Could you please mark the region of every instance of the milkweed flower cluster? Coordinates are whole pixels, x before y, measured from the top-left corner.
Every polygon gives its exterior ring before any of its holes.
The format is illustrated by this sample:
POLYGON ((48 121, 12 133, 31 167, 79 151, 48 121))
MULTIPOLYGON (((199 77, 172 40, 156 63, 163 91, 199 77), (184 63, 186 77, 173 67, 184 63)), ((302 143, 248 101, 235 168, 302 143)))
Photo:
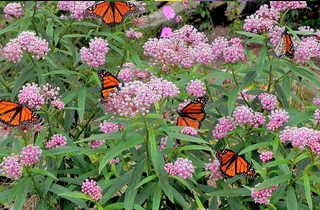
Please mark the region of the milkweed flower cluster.
POLYGON ((134 31, 131 27, 130 29, 126 31, 126 36, 129 38, 133 38, 138 39, 142 37, 144 35, 140 32, 138 31, 134 31))
POLYGON ((172 7, 168 6, 164 6, 163 8, 163 12, 165 16, 168 20, 173 19, 175 16, 175 12, 172 7))
POLYGON ((284 11, 288 9, 293 10, 307 7, 307 5, 306 1, 291 1, 287 2, 283 1, 270 1, 270 6, 280 11, 284 11))
POLYGON ((320 106, 320 97, 315 97, 315 99, 314 97, 312 101, 314 106, 320 106))
POLYGON ((69 19, 69 18, 73 19, 77 19, 78 22, 81 22, 84 18, 83 11, 84 13, 85 9, 91 6, 96 2, 92 1, 59 1, 57 5, 57 8, 64 11, 69 11, 71 14, 68 16, 63 16, 63 18, 69 19))
POLYGON ((30 84, 31 83, 27 83, 24 87, 23 85, 22 88, 19 92, 18 96, 20 105, 21 104, 26 104, 31 108, 35 108, 40 111, 42 105, 43 105, 47 104, 50 100, 53 107, 58 109, 61 110, 65 105, 57 96, 59 93, 60 88, 58 87, 54 87, 48 83, 44 85, 41 85, 41 87, 34 83, 30 84))
POLYGON ((97 185, 97 184, 94 180, 90 180, 90 182, 87 178, 82 184, 81 188, 82 190, 80 191, 86 195, 89 195, 91 199, 96 200, 100 200, 102 197, 102 191, 101 187, 97 185))
POLYGON ((67 145, 67 140, 65 136, 62 136, 62 134, 54 134, 51 138, 51 140, 46 143, 46 148, 50 149, 62 147, 66 147, 67 145))
POLYGON ((263 163, 266 163, 270 161, 273 157, 273 152, 269 151, 265 152, 262 152, 259 156, 263 163))
POLYGON ((121 69, 118 75, 118 79, 119 78, 123 80, 123 82, 127 82, 132 81, 135 79, 135 75, 136 69, 134 69, 132 68, 136 66, 132 63, 126 62, 128 63, 123 64, 123 66, 128 66, 128 68, 125 68, 121 69))
MULTIPOLYGON (((271 194, 274 190, 278 189, 278 186, 276 185, 269 188, 262 189, 257 191, 253 189, 251 193, 251 195, 254 199, 255 203, 264 204, 268 205, 270 201, 269 199, 272 195, 271 194)), ((255 188, 261 184, 259 183, 255 185, 255 188)))
POLYGON ((197 131, 192 127, 188 126, 186 128, 185 126, 181 132, 183 134, 189 135, 192 136, 196 136, 197 135, 197 131))
POLYGON ((215 128, 212 132, 213 138, 222 138, 227 136, 228 132, 230 132, 236 129, 237 125, 234 118, 232 117, 226 116, 218 119, 218 123, 215 128))
POLYGON ((21 164, 25 166, 30 166, 34 163, 38 162, 40 155, 41 157, 42 150, 37 146, 30 145, 23 148, 20 154, 21 160, 21 164))
POLYGON ((170 163, 165 164, 164 169, 167 173, 173 176, 177 175, 181 178, 183 179, 187 179, 192 178, 194 170, 194 166, 192 165, 192 161, 187 159, 188 158, 182 159, 184 158, 177 158, 177 159, 174 164, 172 162, 170 163))
POLYGON ((111 123, 106 120, 104 120, 102 124, 101 122, 99 126, 100 127, 100 131, 104 132, 105 133, 111 133, 115 132, 119 130, 119 124, 117 123, 111 123))
POLYGON ((209 159, 209 163, 205 163, 204 166, 205 164, 205 171, 207 171, 207 172, 206 176, 209 176, 209 179, 212 180, 216 181, 219 180, 223 179, 223 176, 221 175, 220 168, 220 164, 219 160, 215 159, 212 162, 212 159, 209 159))
POLYGON ((206 89, 204 85, 206 85, 203 82, 197 79, 195 80, 191 80, 187 85, 186 89, 188 93, 192 95, 192 94, 198 97, 202 96, 206 94, 206 89))
POLYGON ((115 159, 111 159, 109 162, 109 165, 112 165, 112 163, 119 163, 120 161, 120 160, 117 156, 115 159))
POLYGON ((316 153, 319 157, 320 155, 320 131, 319 131, 304 127, 299 128, 295 127, 291 127, 287 126, 284 130, 280 131, 279 140, 280 138, 281 142, 290 141, 294 147, 298 147, 302 151, 305 147, 309 147, 313 153, 316 153))
POLYGON ((237 124, 238 125, 243 125, 249 123, 247 124, 253 125, 254 128, 258 128, 259 126, 260 125, 265 124, 265 118, 262 113, 258 112, 254 112, 250 107, 246 106, 237 106, 234 111, 232 117, 233 115, 233 118, 237 124))
POLYGON ((268 35, 270 39, 269 40, 270 43, 275 47, 280 39, 283 32, 284 32, 285 28, 286 27, 282 27, 276 26, 275 27, 271 27, 269 30, 269 31, 268 35))
MULTIPOLYGON (((256 97, 256 95, 252 95, 245 93, 249 90, 247 89, 242 90, 244 91, 239 92, 237 99, 243 100, 245 99, 247 101, 251 101, 255 99, 256 97)), ((238 104, 236 105, 240 105, 242 104, 238 104)))
POLYGON ((316 120, 317 119, 319 123, 320 121, 320 109, 316 109, 314 112, 314 116, 316 120))
MULTIPOLYGON (((165 149, 166 149, 168 137, 162 137, 160 141, 160 145, 158 145, 159 150, 161 151, 165 149)), ((174 139, 173 144, 173 148, 176 149, 178 148, 178 145, 176 141, 174 139)), ((164 154, 164 158, 166 158, 169 156, 165 155, 164 154)))
POLYGON ((311 59, 311 57, 315 57, 320 58, 320 40, 318 40, 316 36, 310 36, 308 37, 303 37, 301 38, 301 42, 296 41, 292 42, 294 43, 295 53, 295 58, 297 62, 303 64, 307 61, 311 59))
POLYGON ((109 49, 107 40, 105 40, 101 38, 95 37, 95 38, 90 40, 89 44, 89 48, 83 47, 80 50, 81 57, 82 61, 86 61, 90 67, 93 66, 100 66, 104 64, 105 62, 105 55, 108 53, 109 49))
POLYGON ((19 34, 17 38, 12 39, 4 46, 3 51, 4 56, 10 61, 16 62, 20 62, 23 56, 22 54, 25 52, 32 54, 32 58, 37 59, 45 59, 43 56, 48 54, 49 50, 50 52, 49 44, 46 40, 36 36, 35 32, 25 31, 19 34))
POLYGON ((105 143, 105 140, 92 140, 94 141, 90 141, 88 144, 88 146, 92 148, 93 149, 99 149, 101 145, 105 143))
POLYGON ((211 45, 212 49, 212 54, 214 59, 215 59, 221 56, 225 59, 225 62, 230 62, 234 63, 237 61, 244 60, 245 57, 244 52, 243 46, 241 44, 242 40, 238 38, 233 38, 228 42, 226 38, 220 37, 218 37, 213 41, 211 45))
POLYGON ((108 103, 105 103, 104 105, 107 111, 112 113, 115 115, 119 114, 121 116, 134 117, 138 114, 143 115, 149 113, 149 108, 151 104, 159 102, 163 98, 171 97, 176 96, 180 93, 179 88, 174 84, 162 78, 156 78, 155 76, 151 76, 150 81, 143 83, 145 82, 134 80, 136 81, 126 83, 122 86, 120 91, 114 91, 114 93, 110 93, 108 99, 108 103))
POLYGON ((288 121, 290 117, 288 112, 282 109, 278 109, 276 110, 272 110, 270 115, 268 115, 269 121, 270 122, 266 125, 269 130, 274 131, 280 127, 286 122, 288 122, 288 121))
POLYGON ((12 16, 17 17, 17 18, 25 14, 23 11, 23 9, 21 3, 9 3, 9 5, 8 3, 4 9, 5 17, 11 19, 9 20, 13 20, 12 16))
POLYGON ((277 96, 272 94, 264 93, 263 93, 258 96, 258 97, 261 103, 262 107, 266 110, 274 110, 277 104, 277 96))
POLYGON ((20 162, 19 156, 14 154, 9 155, 11 156, 5 157, 4 156, 3 161, 4 162, 0 163, 1 170, 0 168, 0 173, 3 175, 7 175, 8 178, 17 179, 22 175, 23 167, 21 163, 20 162))

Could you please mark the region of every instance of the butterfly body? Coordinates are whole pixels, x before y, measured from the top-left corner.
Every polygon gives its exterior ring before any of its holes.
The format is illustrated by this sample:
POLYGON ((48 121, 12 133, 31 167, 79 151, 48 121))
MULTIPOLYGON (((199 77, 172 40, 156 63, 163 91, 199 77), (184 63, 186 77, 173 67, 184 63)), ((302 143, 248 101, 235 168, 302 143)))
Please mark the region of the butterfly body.
POLYGON ((188 104, 180 111, 177 112, 179 116, 177 120, 177 126, 182 126, 186 127, 189 126, 198 129, 201 127, 201 123, 203 122, 206 117, 206 113, 204 109, 205 106, 208 100, 208 96, 202 96, 197 98, 188 104))
POLYGON ((0 99, 0 122, 8 126, 13 127, 19 126, 23 124, 38 124, 42 121, 41 120, 40 116, 28 108, 23 105, 0 99))
POLYGON ((94 16, 99 18, 107 25, 117 25, 122 23, 127 15, 137 11, 137 8, 135 4, 129 2, 121 1, 108 1, 106 2, 102 2, 95 4, 84 11, 84 15, 87 16, 94 16))
POLYGON ((118 86, 120 82, 118 79, 109 72, 101 69, 97 71, 98 76, 100 80, 102 88, 101 91, 102 102, 107 102, 108 95, 115 89, 113 88, 118 88, 118 86))
POLYGON ((237 175, 242 175, 250 179, 254 179, 256 178, 256 174, 254 169, 252 165, 248 163, 245 159, 239 156, 238 153, 228 149, 223 149, 225 150, 221 150, 216 153, 216 156, 220 163, 220 170, 222 174, 225 178, 232 178, 237 175))
POLYGON ((278 42, 276 47, 275 48, 273 53, 274 57, 278 59, 279 58, 283 56, 286 56, 291 59, 294 58, 294 54, 295 50, 294 49, 292 40, 288 32, 287 28, 286 27, 284 31, 281 35, 281 37, 278 42))

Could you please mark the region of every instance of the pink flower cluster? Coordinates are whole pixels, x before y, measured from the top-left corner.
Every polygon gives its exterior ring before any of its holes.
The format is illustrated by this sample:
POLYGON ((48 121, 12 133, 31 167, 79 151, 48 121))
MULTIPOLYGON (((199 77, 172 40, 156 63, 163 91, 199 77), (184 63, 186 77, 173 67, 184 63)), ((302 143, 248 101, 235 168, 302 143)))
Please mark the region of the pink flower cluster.
POLYGON ((51 138, 51 140, 46 143, 46 148, 50 149, 62 147, 66 147, 67 145, 67 141, 66 137, 62 136, 62 134, 54 134, 51 138))
POLYGON ((134 31, 131 27, 130 29, 126 31, 126 35, 129 39, 130 38, 140 39, 143 35, 141 32, 137 31, 134 31))
POLYGON ((50 100, 53 107, 60 110, 64 108, 65 104, 56 96, 59 94, 60 87, 54 87, 48 83, 44 85, 41 85, 41 87, 34 83, 30 84, 31 83, 28 83, 24 86, 22 86, 22 90, 19 90, 18 99, 19 97, 19 103, 22 104, 26 104, 31 108, 35 108, 40 111, 42 105, 47 104, 50 100))
POLYGON ((109 165, 112 165, 112 163, 119 163, 120 161, 120 160, 117 156, 115 159, 111 159, 109 162, 109 165))
POLYGON ((273 157, 273 152, 269 151, 265 152, 262 152, 259 156, 263 163, 266 163, 270 161, 273 157))
POLYGON ((12 39, 7 43, 3 49, 3 53, 6 58, 10 61, 16 62, 20 62, 23 56, 22 54, 25 52, 32 54, 32 58, 39 59, 46 59, 42 56, 49 54, 48 53, 51 49, 49 48, 49 44, 46 40, 36 36, 35 32, 25 31, 19 34, 17 38, 12 39))
POLYGON ((118 123, 110 123, 106 120, 104 120, 102 124, 101 122, 99 126, 100 127, 100 131, 104 132, 105 133, 112 133, 118 131, 120 128, 118 123))
POLYGON ((307 7, 307 5, 306 1, 291 1, 287 2, 283 1, 270 1, 270 6, 280 11, 284 11, 288 9, 293 10, 307 7))
POLYGON ((265 124, 265 118, 262 113, 258 112, 254 112, 250 107, 244 106, 237 106, 234 111, 232 116, 235 121, 237 125, 244 125, 248 123, 249 124, 254 126, 254 128, 258 128, 259 126, 260 125, 265 124))
POLYGON ((263 93, 258 96, 258 97, 261 103, 262 107, 266 110, 274 110, 277 104, 277 96, 272 94, 264 93, 263 93))
POLYGON ((81 192, 85 194, 90 196, 91 199, 96 200, 100 200, 102 197, 102 191, 101 187, 97 185, 97 184, 94 180, 88 181, 90 180, 86 179, 85 182, 82 183, 81 192))
POLYGON ((134 117, 138 114, 143 115, 149 113, 149 108, 151 104, 159 102, 163 98, 171 97, 176 96, 180 93, 179 88, 174 84, 162 78, 156 78, 155 76, 151 76, 149 81, 145 83, 141 81, 136 80, 132 82, 125 83, 119 92, 117 89, 114 93, 110 93, 108 99, 108 103, 105 103, 104 105, 107 111, 112 113, 115 115, 119 114, 121 116, 134 117))
POLYGON ((11 156, 5 157, 3 158, 3 162, 1 163, 0 164, 1 169, 0 172, 2 175, 7 175, 8 178, 17 179, 22 175, 23 166, 22 165, 20 162, 19 156, 14 154, 9 155, 11 156))
MULTIPOLYGON (((166 149, 168 137, 162 137, 160 141, 160 145, 158 145, 159 150, 161 151, 165 149, 166 149)), ((178 147, 178 145, 176 141, 173 141, 173 148, 176 150, 178 147)), ((169 156, 167 155, 162 156, 165 158, 166 158, 169 156)))
POLYGON ((212 180, 216 181, 219 180, 223 179, 223 176, 221 175, 220 168, 220 162, 216 159, 215 158, 212 162, 212 159, 209 159, 209 163, 207 163, 203 164, 205 165, 205 171, 208 171, 206 175, 207 176, 209 176, 209 179, 212 180))
POLYGON ((316 109, 314 112, 314 116, 316 120, 318 120, 319 123, 320 121, 320 109, 316 109))
POLYGON ((312 152, 317 154, 317 156, 320 156, 320 131, 319 131, 304 127, 299 128, 295 127, 291 127, 287 126, 284 130, 280 131, 280 133, 279 137, 281 141, 281 142, 290 141, 294 147, 298 147, 302 151, 306 146, 310 148, 312 152))
MULTIPOLYGON (((267 188, 257 191, 253 189, 251 193, 251 195, 254 199, 255 203, 264 204, 268 205, 270 201, 269 199, 272 195, 271 194, 274 190, 278 189, 278 186, 276 185, 269 188, 267 188)), ((255 185, 255 188, 261 184, 259 183, 255 185)))
POLYGON ((189 135, 192 136, 196 136, 197 135, 197 131, 192 127, 188 126, 186 128, 185 126, 181 132, 183 134, 189 135))
POLYGON ((311 36, 307 37, 303 37, 301 38, 301 42, 295 41, 294 42, 295 54, 295 58, 297 62, 303 64, 311 59, 311 57, 315 57, 320 58, 320 40, 315 36, 311 36))
POLYGON ((173 176, 177 175, 181 178, 184 179, 188 179, 192 177, 193 176, 192 174, 194 171, 194 166, 192 165, 192 161, 187 159, 188 158, 182 159, 184 158, 177 158, 177 159, 174 164, 172 162, 170 163, 165 164, 164 169, 167 173, 173 176))
POLYGON ((242 40, 238 38, 233 38, 228 42, 226 38, 221 37, 217 37, 212 44, 212 51, 213 59, 215 59, 222 55, 224 57, 225 61, 225 62, 229 62, 234 63, 239 60, 244 60, 245 56, 244 55, 244 50, 242 45, 241 44, 242 40))
POLYGON ((92 148, 93 149, 99 149, 101 145, 105 143, 105 140, 92 140, 94 141, 90 141, 88 144, 88 146, 92 148))
POLYGON ((136 66, 132 63, 130 63, 128 62, 122 65, 125 67, 127 66, 129 68, 125 68, 121 69, 118 75, 118 78, 122 79, 124 83, 125 82, 126 83, 130 81, 134 81, 135 80, 135 76, 141 79, 144 79, 148 77, 149 75, 148 71, 144 71, 144 72, 139 69, 135 69, 136 66))
POLYGON ((186 89, 188 93, 192 95, 192 94, 198 97, 202 96, 206 94, 206 90, 205 86, 203 82, 197 79, 195 80, 191 80, 187 85, 186 89))
POLYGON ((269 40, 271 44, 275 47, 280 39, 283 32, 284 32, 285 28, 286 27, 282 27, 282 28, 278 26, 273 27, 269 28, 269 32, 268 35, 270 39, 271 40, 269 40))
POLYGON ((92 1, 58 1, 57 8, 64 11, 69 11, 71 14, 68 16, 64 16, 60 18, 65 19, 71 18, 72 19, 77 19, 78 22, 81 22, 84 18, 84 17, 83 13, 85 9, 91 6, 96 2, 92 1))
POLYGON ((9 5, 8 3, 4 9, 5 17, 11 19, 9 20, 13 20, 12 16, 17 17, 17 18, 25 14, 23 11, 23 9, 21 3, 9 3, 9 5))
POLYGON ((214 130, 212 132, 213 138, 223 138, 227 136, 228 132, 230 132, 236 129, 237 125, 234 118, 232 117, 227 116, 225 117, 219 118, 218 121, 219 122, 216 126, 214 130))
POLYGON ((100 66, 104 64, 105 62, 105 55, 108 53, 109 49, 107 40, 105 40, 101 38, 95 37, 95 38, 90 40, 89 44, 89 48, 83 47, 80 50, 81 57, 82 61, 86 61, 87 62, 89 66, 100 66))
POLYGON ((316 97, 315 99, 314 97, 312 101, 314 106, 320 106, 320 97, 316 97))
POLYGON ((30 166, 34 163, 38 162, 40 155, 41 157, 42 150, 37 146, 30 145, 23 148, 20 154, 21 160, 21 164, 25 166, 30 166))
MULTIPOLYGON (((256 98, 256 95, 252 95, 248 94, 245 93, 249 90, 247 89, 245 89, 239 93, 237 99, 243 100, 245 99, 247 101, 251 101, 256 98)), ((238 104, 236 105, 240 105, 242 104, 238 104)))
POLYGON ((286 122, 288 122, 288 121, 290 117, 288 112, 282 109, 278 109, 276 110, 272 110, 270 115, 268 115, 269 121, 268 125, 267 123, 267 128, 272 131, 274 131, 280 127, 286 122))

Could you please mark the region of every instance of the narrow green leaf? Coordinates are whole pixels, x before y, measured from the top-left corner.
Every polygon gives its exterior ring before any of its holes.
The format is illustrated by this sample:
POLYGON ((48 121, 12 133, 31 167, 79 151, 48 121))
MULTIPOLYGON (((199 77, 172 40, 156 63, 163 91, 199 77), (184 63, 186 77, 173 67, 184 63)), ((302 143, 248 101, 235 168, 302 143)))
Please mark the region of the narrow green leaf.
POLYGON ((89 195, 86 195, 82 193, 78 193, 73 192, 69 193, 60 193, 59 196, 63 196, 75 198, 79 198, 93 201, 95 200, 91 199, 89 195))
POLYGON ((56 148, 43 151, 41 156, 43 157, 48 156, 62 155, 61 154, 67 155, 71 153, 79 153, 84 150, 86 149, 82 147, 63 147, 61 148, 56 148))
POLYGON ((67 188, 57 184, 52 184, 52 186, 49 191, 50 191, 58 195, 62 195, 60 196, 82 207, 83 208, 88 209, 86 204, 82 199, 78 198, 71 197, 63 195, 63 193, 74 193, 69 189, 67 188))
POLYGON ((294 126, 305 121, 313 118, 313 115, 314 111, 304 111, 304 112, 297 114, 291 117, 290 118, 288 122, 283 125, 283 127, 290 126, 294 126))
MULTIPOLYGON (((251 84, 253 80, 257 77, 257 75, 256 71, 251 71, 249 72, 248 72, 242 81, 242 83, 239 88, 239 91, 242 91, 243 90, 251 84)), ((265 60, 265 57, 264 58, 265 60)))
MULTIPOLYGON (((296 196, 295 193, 296 195, 294 188, 292 186, 288 186, 287 193, 287 197, 286 202, 287 200, 287 209, 293 210, 297 210, 298 207, 297 202, 296 196)), ((310 191, 309 192, 310 194, 310 191)))
POLYGON ((265 46, 263 46, 259 54, 258 60, 257 63, 258 67, 257 72, 259 73, 256 75, 260 76, 263 71, 264 67, 265 67, 265 63, 268 50, 269 49, 265 46))
POLYGON ((34 168, 31 168, 30 171, 36 173, 46 175, 49 177, 54 178, 52 179, 58 180, 53 174, 46 170, 34 168))
POLYGON ((269 188, 273 186, 284 182, 288 182, 292 177, 291 175, 279 175, 281 176, 277 176, 272 178, 268 180, 266 180, 260 184, 260 185, 255 188, 255 190, 260 190, 265 188, 269 188))
POLYGON ((56 70, 54 71, 53 71, 43 74, 43 76, 52 75, 60 74, 62 75, 66 75, 73 74, 80 75, 84 77, 85 77, 85 75, 76 71, 66 70, 56 70))
POLYGON ((143 185, 156 178, 157 178, 157 175, 155 174, 150 176, 149 176, 141 181, 136 187, 136 189, 143 185))
POLYGON ((268 163, 264 165, 264 167, 268 168, 284 164, 290 164, 292 163, 288 160, 277 160, 269 162, 268 163))
POLYGON ((18 210, 22 209, 24 203, 29 190, 31 190, 31 184, 32 182, 31 177, 26 177, 21 180, 21 184, 16 196, 14 202, 13 210, 18 210))
POLYGON ((305 190, 305 194, 309 209, 311 210, 313 209, 313 205, 311 196, 310 185, 309 178, 307 174, 308 173, 303 173, 304 186, 305 190))
POLYGON ((204 209, 204 208, 198 196, 195 191, 193 191, 193 195, 196 201, 198 209, 199 208, 200 209, 204 209))
POLYGON ((173 138, 179 139, 190 142, 201 143, 207 144, 209 143, 200 138, 191 136, 184 134, 179 133, 169 132, 169 136, 173 138))
POLYGON ((135 50, 130 47, 129 48, 128 50, 134 61, 136 65, 137 66, 141 66, 142 65, 141 60, 139 56, 135 50))
POLYGON ((22 18, 13 23, 8 25, 9 26, 5 28, 0 30, 0 35, 5 33, 9 33, 8 32, 16 30, 15 28, 19 26, 19 27, 24 23, 22 22, 26 21, 26 18, 22 18))
POLYGON ((233 88, 228 96, 228 115, 231 116, 233 112, 236 100, 237 97, 239 92, 238 89, 239 89, 237 86, 233 88))
POLYGON ((185 150, 185 151, 190 150, 204 150, 209 151, 213 153, 215 153, 213 152, 215 151, 210 148, 204 146, 196 145, 190 145, 188 146, 182 146, 184 147, 180 148, 180 151, 185 150))
POLYGON ((227 189, 223 190, 217 189, 213 190, 213 192, 208 193, 209 196, 213 196, 215 197, 219 196, 228 197, 247 196, 249 196, 251 193, 251 191, 245 188, 235 188, 233 189, 227 189))
POLYGON ((78 107, 79 117, 80 123, 82 123, 84 115, 85 109, 87 107, 85 107, 87 95, 87 87, 83 86, 82 86, 78 92, 78 107))
POLYGON ((300 161, 306 158, 308 158, 308 156, 304 154, 300 154, 294 161, 294 164, 296 164, 300 161))
POLYGON ((284 91, 283 91, 281 86, 277 84, 274 84, 275 90, 279 99, 281 103, 284 108, 288 108, 289 107, 289 103, 285 94, 284 91))
POLYGON ((183 196, 174 188, 170 186, 171 191, 172 189, 174 200, 185 210, 190 210, 190 208, 186 202, 183 196))
POLYGON ((158 182, 155 187, 154 190, 153 197, 153 201, 152 199, 153 203, 151 204, 153 204, 153 208, 151 209, 159 209, 162 195, 162 191, 160 182, 158 182))
POLYGON ((268 147, 272 145, 272 144, 271 140, 270 142, 264 142, 252 145, 248 147, 247 147, 238 154, 240 155, 246 153, 250 151, 256 150, 256 149, 264 147, 268 147))
POLYGON ((25 71, 19 75, 18 79, 16 79, 15 84, 12 90, 11 96, 11 100, 15 99, 14 98, 17 94, 21 88, 23 84, 25 84, 26 81, 32 79, 32 78, 36 78, 36 74, 35 73, 34 74, 32 69, 27 69, 29 70, 25 71))

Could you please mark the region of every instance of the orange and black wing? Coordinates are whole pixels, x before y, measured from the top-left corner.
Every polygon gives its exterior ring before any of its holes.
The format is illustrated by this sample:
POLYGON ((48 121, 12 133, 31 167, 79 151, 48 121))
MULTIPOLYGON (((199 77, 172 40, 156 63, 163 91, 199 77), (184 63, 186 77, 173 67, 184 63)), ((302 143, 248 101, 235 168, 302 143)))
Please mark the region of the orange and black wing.
POLYGON ((39 115, 27 108, 22 105, 8 101, 2 100, 0 98, 0 122, 1 122, 6 125, 13 127, 28 123, 31 124, 37 124, 41 122, 41 119, 39 115))
POLYGON ((283 56, 286 56, 291 59, 294 58, 294 54, 295 50, 294 49, 292 40, 288 32, 287 28, 286 27, 284 31, 281 36, 281 37, 278 42, 276 47, 275 48, 273 53, 274 57, 278 59, 279 58, 283 56))
POLYGON ((208 96, 201 96, 203 97, 199 97, 191 102, 187 105, 179 112, 178 111, 179 116, 177 120, 177 125, 186 127, 189 126, 194 128, 199 129, 201 125, 201 122, 205 120, 206 114, 204 110, 204 108, 208 100, 208 96))
POLYGON ((127 15, 136 11, 137 11, 137 8, 135 4, 129 2, 119 1, 110 1, 108 2, 104 2, 98 3, 88 8, 84 11, 84 15, 87 16, 93 16, 101 18, 102 21, 107 25, 116 25, 122 23, 127 15))
POLYGON ((225 178, 231 178, 235 176, 236 175, 242 175, 248 177, 246 178, 254 179, 256 178, 256 174, 251 164, 250 164, 243 158, 239 156, 238 157, 238 152, 233 152, 232 150, 224 149, 216 153, 216 156, 220 163, 220 170, 222 174, 225 178))
POLYGON ((117 87, 117 89, 120 82, 117 78, 110 73, 110 72, 103 70, 102 71, 101 69, 97 71, 98 76, 100 80, 102 88, 101 91, 102 102, 106 102, 109 94, 112 91, 117 87))

